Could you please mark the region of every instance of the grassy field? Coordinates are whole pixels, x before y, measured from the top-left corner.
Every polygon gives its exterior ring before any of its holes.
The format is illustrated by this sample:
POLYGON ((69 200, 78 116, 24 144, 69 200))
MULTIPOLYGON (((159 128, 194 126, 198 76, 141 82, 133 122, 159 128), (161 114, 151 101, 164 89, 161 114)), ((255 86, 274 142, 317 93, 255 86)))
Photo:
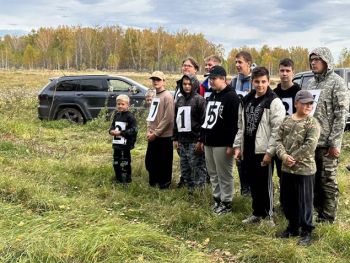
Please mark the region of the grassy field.
MULTIPOLYGON (((174 181, 171 190, 162 191, 148 187, 147 176, 144 166, 144 157, 146 146, 143 121, 136 148, 132 151, 133 161, 133 183, 129 186, 112 185, 113 177, 111 139, 107 132, 110 123, 98 119, 81 126, 75 126, 63 121, 40 122, 37 118, 37 93, 50 77, 62 75, 62 72, 0 71, 0 201, 0 262, 309 262, 350 262, 350 184, 345 165, 350 162, 350 132, 345 135, 339 171, 340 194, 338 220, 334 225, 318 224, 314 234, 315 240, 309 248, 296 246, 297 239, 283 240, 275 238, 275 233, 286 228, 286 222, 278 208, 275 216, 276 227, 272 228, 266 225, 243 226, 241 220, 251 213, 250 199, 241 197, 238 192, 239 186, 235 169, 235 193, 233 203, 233 213, 222 216, 216 216, 210 212, 211 198, 211 189, 195 193, 194 198, 188 198, 186 190, 174 188, 178 177, 178 161, 174 160, 174 181)), ((148 86, 146 74, 124 73, 148 86)), ((173 86, 178 76, 170 76, 168 83, 173 86)), ((278 190, 276 186, 275 203, 278 207, 278 190)))

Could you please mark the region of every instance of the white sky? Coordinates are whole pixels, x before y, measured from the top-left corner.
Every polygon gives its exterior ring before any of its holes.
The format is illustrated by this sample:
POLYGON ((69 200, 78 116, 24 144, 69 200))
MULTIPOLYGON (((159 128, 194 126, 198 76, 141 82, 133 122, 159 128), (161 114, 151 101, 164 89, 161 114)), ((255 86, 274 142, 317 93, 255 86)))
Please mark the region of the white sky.
POLYGON ((178 0, 157 0, 66 0, 60 1, 38 0, 0 0, 0 35, 8 33, 25 33, 41 27, 56 27, 60 25, 101 26, 117 24, 124 27, 147 28, 156 28, 161 26, 171 33, 186 29, 190 32, 203 33, 209 41, 224 45, 226 54, 233 48, 245 46, 260 48, 265 44, 274 47, 279 46, 285 48, 293 46, 301 46, 310 49, 320 46, 326 46, 330 48, 337 63, 342 48, 350 48, 350 0, 283 0, 279 1, 267 0, 194 0, 190 1, 178 0))

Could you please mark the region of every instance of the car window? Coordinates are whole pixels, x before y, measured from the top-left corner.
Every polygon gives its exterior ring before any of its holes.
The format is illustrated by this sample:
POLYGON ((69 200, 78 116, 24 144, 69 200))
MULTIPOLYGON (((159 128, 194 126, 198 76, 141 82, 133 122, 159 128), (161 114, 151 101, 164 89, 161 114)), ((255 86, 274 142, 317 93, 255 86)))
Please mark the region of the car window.
POLYGON ((81 91, 107 91, 107 88, 103 86, 103 80, 101 79, 86 79, 84 80, 80 80, 80 87, 81 91))
POLYGON ((347 84, 349 87, 350 79, 350 72, 348 72, 347 75, 347 84))
POLYGON ((307 75, 303 77, 302 84, 302 88, 304 88, 304 89, 308 86, 308 82, 309 82, 312 77, 313 79, 313 75, 307 75))
POLYGON ((113 91, 129 91, 132 87, 129 83, 123 82, 125 81, 112 79, 108 81, 108 85, 110 90, 113 91))
POLYGON ((297 77, 293 79, 293 82, 296 83, 300 85, 301 81, 301 77, 297 77))
POLYGON ((79 85, 78 81, 74 80, 67 80, 65 81, 60 81, 56 86, 56 91, 76 91, 78 89, 79 85))

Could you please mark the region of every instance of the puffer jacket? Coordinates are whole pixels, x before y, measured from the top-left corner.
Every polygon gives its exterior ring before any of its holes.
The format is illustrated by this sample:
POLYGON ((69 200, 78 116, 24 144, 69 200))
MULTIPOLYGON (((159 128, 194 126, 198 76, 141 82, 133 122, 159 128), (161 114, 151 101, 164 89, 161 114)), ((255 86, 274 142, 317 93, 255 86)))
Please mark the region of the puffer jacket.
MULTIPOLYGON (((262 116, 257 129, 255 141, 255 154, 263 154, 268 153, 272 156, 274 156, 276 151, 276 141, 275 141, 278 131, 280 125, 285 117, 285 108, 282 102, 274 92, 269 88, 264 96, 267 96, 266 101, 264 99, 264 108, 262 116)), ((244 97, 243 103, 240 107, 239 112, 238 131, 233 144, 233 148, 239 148, 241 151, 241 157, 243 160, 244 152, 244 136, 245 126, 244 105, 248 104, 250 99, 255 96, 256 91, 252 90, 246 97, 244 97)))
POLYGON ((339 75, 334 72, 333 59, 332 55, 329 49, 325 47, 319 47, 310 52, 309 58, 313 55, 320 56, 327 65, 327 70, 322 74, 315 74, 313 78, 308 82, 307 90, 321 90, 321 91, 315 111, 314 116, 319 122, 321 127, 321 134, 318 143, 318 147, 335 147, 339 149, 341 148, 342 138, 344 132, 345 124, 349 108, 349 90, 344 81, 339 75))

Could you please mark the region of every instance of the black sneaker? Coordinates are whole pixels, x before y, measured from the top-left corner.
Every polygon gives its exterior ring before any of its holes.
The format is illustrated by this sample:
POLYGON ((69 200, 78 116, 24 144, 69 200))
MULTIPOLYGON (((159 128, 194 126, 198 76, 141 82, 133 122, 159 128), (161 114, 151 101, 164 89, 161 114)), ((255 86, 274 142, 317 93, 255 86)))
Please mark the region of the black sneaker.
POLYGON ((294 236, 294 237, 299 235, 298 231, 296 230, 293 231, 287 228, 287 229, 282 232, 277 234, 276 236, 279 238, 288 238, 292 236, 294 236))
POLYGON ((312 240, 311 233, 309 232, 305 232, 301 234, 301 237, 298 242, 298 245, 304 246, 308 246, 310 245, 312 240))
POLYGON ((220 215, 228 213, 232 211, 232 207, 231 203, 222 202, 220 206, 214 211, 217 215, 220 215))

